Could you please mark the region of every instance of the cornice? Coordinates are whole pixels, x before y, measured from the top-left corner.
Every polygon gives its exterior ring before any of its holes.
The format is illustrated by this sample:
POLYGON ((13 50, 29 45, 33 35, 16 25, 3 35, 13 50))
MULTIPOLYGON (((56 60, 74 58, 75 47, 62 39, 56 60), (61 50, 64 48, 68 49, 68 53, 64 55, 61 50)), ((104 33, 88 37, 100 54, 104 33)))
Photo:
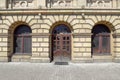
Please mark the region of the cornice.
POLYGON ((112 15, 113 13, 113 15, 118 14, 120 14, 120 9, 72 9, 74 8, 70 9, 62 9, 56 8, 58 9, 54 8, 56 9, 10 9, 0 10, 0 14, 2 15, 15 14, 21 15, 22 14, 30 14, 28 15, 32 14, 30 15, 37 14, 43 15, 46 14, 71 14, 69 15, 74 14, 78 15, 76 14, 83 14, 81 13, 88 14, 92 14, 90 15, 99 14, 104 14, 108 15, 108 14, 112 15))

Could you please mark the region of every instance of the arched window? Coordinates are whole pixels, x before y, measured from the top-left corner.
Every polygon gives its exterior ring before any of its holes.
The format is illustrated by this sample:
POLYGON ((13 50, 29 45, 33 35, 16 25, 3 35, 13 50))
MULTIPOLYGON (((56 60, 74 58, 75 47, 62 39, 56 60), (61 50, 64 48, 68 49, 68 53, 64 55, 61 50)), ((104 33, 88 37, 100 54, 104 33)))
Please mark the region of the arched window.
POLYGON ((108 27, 104 25, 100 24, 95 26, 94 27, 92 31, 93 35, 92 36, 92 54, 95 55, 102 55, 100 54, 105 55, 110 54, 110 31, 108 27))
POLYGON ((30 54, 31 52, 31 37, 30 33, 32 33, 31 29, 27 26, 25 25, 21 25, 17 27, 14 32, 14 53, 17 54, 30 54))

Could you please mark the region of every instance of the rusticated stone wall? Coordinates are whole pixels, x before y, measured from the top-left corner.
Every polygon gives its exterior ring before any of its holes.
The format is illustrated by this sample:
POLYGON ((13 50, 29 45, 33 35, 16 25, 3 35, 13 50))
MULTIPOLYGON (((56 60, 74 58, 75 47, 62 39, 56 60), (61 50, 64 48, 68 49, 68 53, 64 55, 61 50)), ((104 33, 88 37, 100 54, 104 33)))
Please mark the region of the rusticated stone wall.
POLYGON ((0 61, 23 61, 42 62, 50 62, 51 56, 51 33, 52 28, 56 26, 53 26, 53 24, 57 23, 64 24, 66 23, 70 25, 71 26, 67 26, 72 28, 72 42, 71 50, 72 48, 71 57, 71 61, 76 62, 91 62, 97 59, 101 59, 105 60, 107 59, 112 61, 116 61, 118 62, 120 58, 120 34, 120 15, 105 15, 99 14, 101 15, 96 14, 92 15, 92 14, 87 15, 87 14, 83 16, 78 14, 57 14, 49 15, 51 14, 43 15, 45 14, 40 15, 34 14, 29 15, 25 14, 21 15, 17 14, 18 15, 5 14, 7 15, 1 15, 0 24, 0 61), (110 29, 112 33, 111 34, 111 55, 107 56, 92 56, 91 53, 91 38, 92 32, 91 34, 92 28, 97 24, 102 24, 107 25, 110 29), (32 54, 31 56, 21 55, 17 55, 13 54, 13 33, 16 27, 21 24, 27 24, 32 30, 32 54))

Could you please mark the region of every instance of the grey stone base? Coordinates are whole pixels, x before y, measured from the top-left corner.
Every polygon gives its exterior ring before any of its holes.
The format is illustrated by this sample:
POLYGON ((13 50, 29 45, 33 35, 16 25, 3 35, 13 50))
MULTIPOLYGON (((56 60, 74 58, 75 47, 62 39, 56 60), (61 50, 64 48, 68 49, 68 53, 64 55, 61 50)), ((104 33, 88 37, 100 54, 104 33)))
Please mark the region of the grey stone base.
POLYGON ((113 62, 113 60, 111 59, 93 59, 93 62, 101 63, 104 62, 113 62))
POLYGON ((30 60, 31 56, 27 55, 13 55, 11 58, 11 62, 30 62, 30 60))
POLYGON ((115 57, 114 62, 119 63, 120 63, 120 58, 116 58, 115 57))
POLYGON ((0 62, 8 62, 9 60, 9 58, 7 57, 0 57, 0 62))
POLYGON ((48 58, 42 58, 32 57, 30 62, 35 63, 50 63, 50 59, 48 58))
POLYGON ((70 62, 77 63, 92 63, 93 62, 92 58, 76 58, 74 59, 70 62))

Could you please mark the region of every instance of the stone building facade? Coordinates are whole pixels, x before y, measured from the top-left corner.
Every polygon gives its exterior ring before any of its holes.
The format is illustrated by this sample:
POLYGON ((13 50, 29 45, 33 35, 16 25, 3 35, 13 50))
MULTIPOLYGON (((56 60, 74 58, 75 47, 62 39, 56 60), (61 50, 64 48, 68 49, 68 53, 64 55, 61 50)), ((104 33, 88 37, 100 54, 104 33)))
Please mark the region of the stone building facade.
POLYGON ((0 61, 3 62, 52 62, 57 61, 64 62, 68 61, 73 62, 91 62, 100 61, 120 62, 120 7, 120 0, 0 0, 1 5, 0 6, 0 61))

